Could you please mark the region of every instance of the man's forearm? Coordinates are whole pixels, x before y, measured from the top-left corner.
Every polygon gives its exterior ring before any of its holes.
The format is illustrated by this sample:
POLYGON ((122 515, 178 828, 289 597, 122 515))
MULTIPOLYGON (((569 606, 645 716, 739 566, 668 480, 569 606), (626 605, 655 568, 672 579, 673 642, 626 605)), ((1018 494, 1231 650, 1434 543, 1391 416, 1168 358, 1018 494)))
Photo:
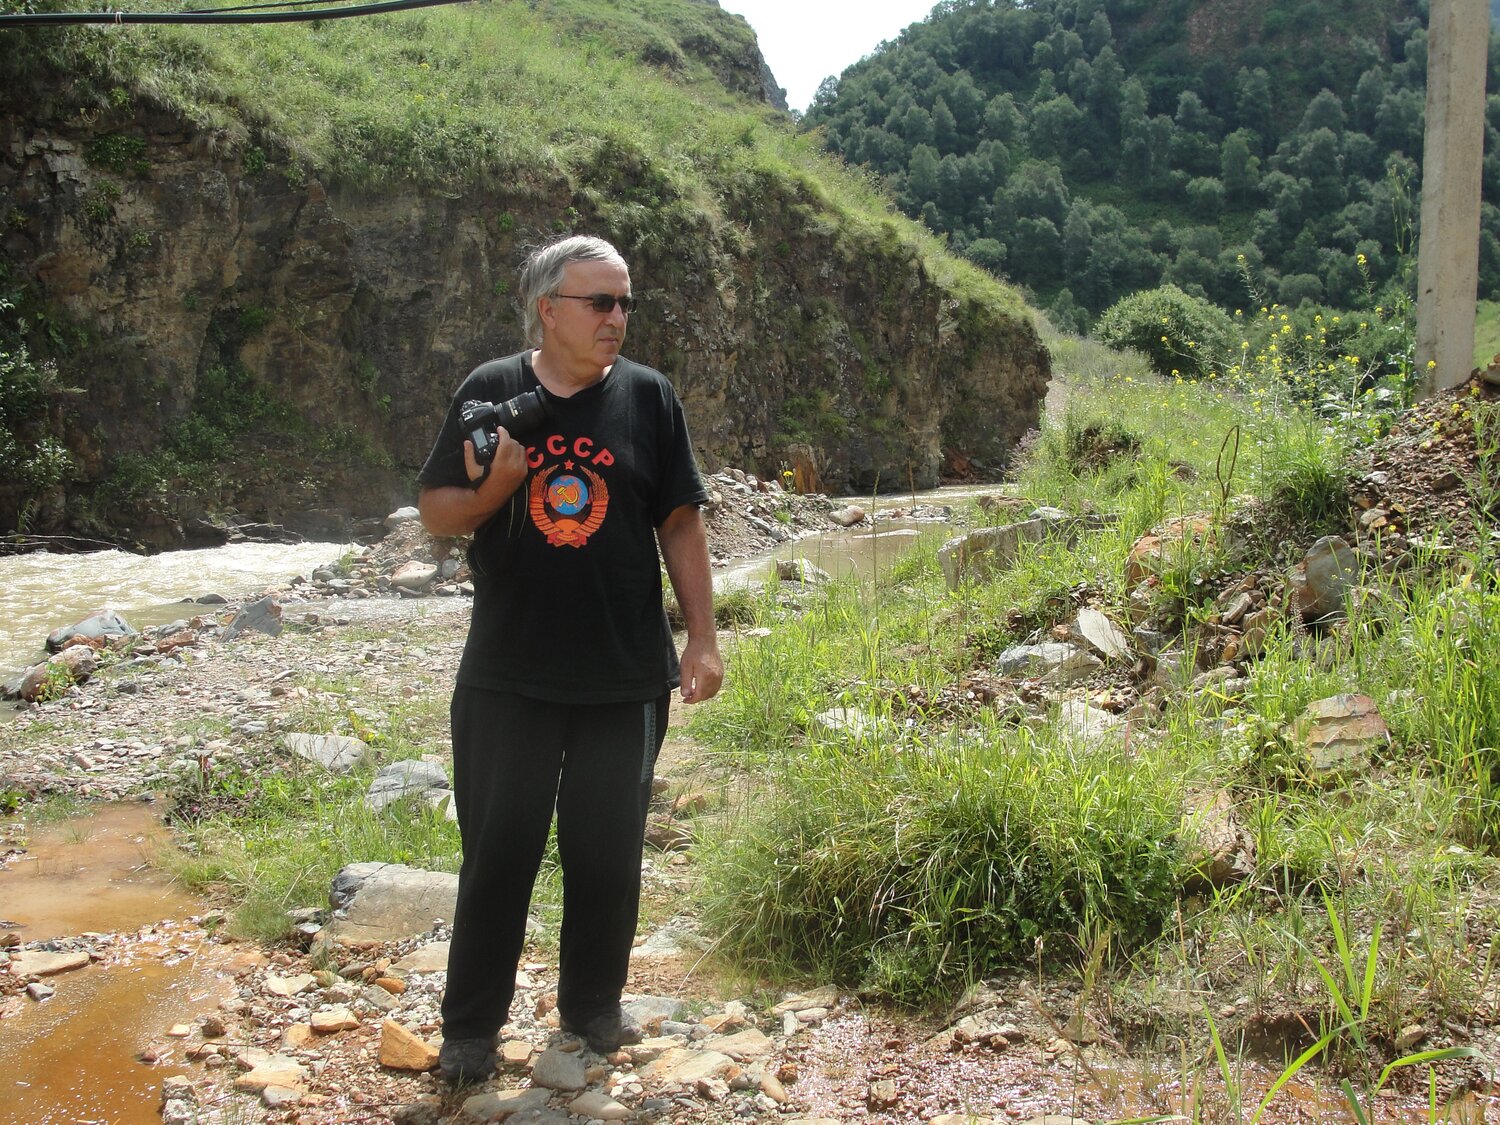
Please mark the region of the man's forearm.
POLYGON ((515 490, 511 489, 497 500, 495 495, 485 491, 453 486, 424 489, 418 497, 418 509, 423 525, 430 534, 441 537, 461 536, 471 533, 493 515, 515 490))
POLYGON ((716 628, 713 611, 712 577, 706 535, 699 510, 694 505, 675 510, 657 531, 669 579, 684 617, 689 637, 714 637, 716 628))

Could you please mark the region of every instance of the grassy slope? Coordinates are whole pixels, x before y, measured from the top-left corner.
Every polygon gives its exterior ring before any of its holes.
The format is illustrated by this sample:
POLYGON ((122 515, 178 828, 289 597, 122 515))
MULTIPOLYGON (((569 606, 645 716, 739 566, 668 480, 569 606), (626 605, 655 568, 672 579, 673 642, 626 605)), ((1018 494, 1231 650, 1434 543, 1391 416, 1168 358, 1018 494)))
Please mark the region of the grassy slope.
POLYGON ((1475 365, 1482 367, 1488 364, 1500 351, 1500 302, 1481 300, 1477 304, 1475 335, 1475 365))
MULTIPOLYGON (((96 74, 91 95, 101 103, 119 99, 114 89, 134 87, 250 152, 263 146, 272 159, 286 156, 346 189, 371 190, 401 182, 432 186, 503 185, 513 193, 546 195, 581 186, 582 172, 605 156, 606 167, 635 162, 652 190, 644 200, 647 209, 692 208, 717 227, 775 185, 779 195, 803 199, 844 231, 896 237, 914 249, 931 274, 997 310, 1024 311, 1015 293, 952 256, 925 229, 898 216, 874 183, 819 153, 810 138, 796 136, 787 117, 724 90, 681 42, 708 56, 732 57, 747 47, 745 22, 692 0, 659 0, 627 11, 599 0, 555 0, 549 3, 494 2, 311 25, 254 26, 234 29, 138 28, 123 36, 83 28, 71 34, 63 56, 96 74)), ((23 78, 14 60, 6 77, 23 78)), ((597 185, 608 200, 611 184, 597 185)))

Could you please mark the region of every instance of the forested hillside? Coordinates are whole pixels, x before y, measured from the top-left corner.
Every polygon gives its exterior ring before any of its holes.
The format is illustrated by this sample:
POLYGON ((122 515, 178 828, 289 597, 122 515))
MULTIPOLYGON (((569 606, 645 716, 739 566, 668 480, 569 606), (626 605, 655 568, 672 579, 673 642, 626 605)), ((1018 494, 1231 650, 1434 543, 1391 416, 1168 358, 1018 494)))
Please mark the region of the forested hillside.
MULTIPOLYGON (((1230 308, 1247 302, 1247 271, 1260 296, 1295 306, 1305 299, 1348 309, 1392 278, 1414 241, 1425 106, 1426 5, 1408 0, 1031 0, 954 0, 821 88, 806 121, 825 130, 828 147, 886 177, 905 211, 949 236, 952 248, 1030 288, 1062 326, 1079 328, 1125 293, 1166 282, 1230 308)), ((1491 35, 1480 295, 1500 295, 1500 51, 1491 35)))

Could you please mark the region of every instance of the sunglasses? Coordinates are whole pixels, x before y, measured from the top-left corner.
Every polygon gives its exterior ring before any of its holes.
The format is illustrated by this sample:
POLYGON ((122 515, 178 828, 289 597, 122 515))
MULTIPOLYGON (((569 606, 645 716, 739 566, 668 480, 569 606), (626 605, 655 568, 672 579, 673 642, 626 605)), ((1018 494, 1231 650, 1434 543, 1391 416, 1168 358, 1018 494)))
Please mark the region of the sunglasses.
POLYGON ((598 293, 590 295, 573 295, 559 293, 555 296, 589 302, 593 312, 603 315, 611 313, 618 304, 624 314, 629 315, 638 305, 637 299, 631 295, 617 296, 606 293, 598 293))

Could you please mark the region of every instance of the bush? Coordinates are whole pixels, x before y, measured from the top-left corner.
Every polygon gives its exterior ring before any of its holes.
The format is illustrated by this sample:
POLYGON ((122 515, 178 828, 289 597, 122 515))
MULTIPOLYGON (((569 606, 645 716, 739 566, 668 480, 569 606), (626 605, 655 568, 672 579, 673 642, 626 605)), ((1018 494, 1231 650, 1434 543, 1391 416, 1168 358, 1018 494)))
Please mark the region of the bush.
POLYGON ((1231 322, 1227 315, 1205 300, 1188 295, 1172 284, 1139 292, 1119 301, 1104 312, 1095 326, 1095 336, 1108 346, 1134 349, 1145 355, 1156 372, 1164 376, 1179 374, 1195 378, 1205 376, 1228 350, 1231 343, 1231 322))
POLYGON ((1124 950, 1152 939, 1171 910, 1179 887, 1177 786, 1155 760, 1134 760, 1122 750, 1078 754, 1075 749, 991 730, 971 741, 895 756, 888 749, 822 746, 789 766, 784 786, 709 859, 707 923, 731 952, 763 967, 801 968, 900 1002, 917 1003, 948 995, 998 969, 1027 963, 1041 947, 1050 952, 1081 946, 1107 929, 1124 950))

